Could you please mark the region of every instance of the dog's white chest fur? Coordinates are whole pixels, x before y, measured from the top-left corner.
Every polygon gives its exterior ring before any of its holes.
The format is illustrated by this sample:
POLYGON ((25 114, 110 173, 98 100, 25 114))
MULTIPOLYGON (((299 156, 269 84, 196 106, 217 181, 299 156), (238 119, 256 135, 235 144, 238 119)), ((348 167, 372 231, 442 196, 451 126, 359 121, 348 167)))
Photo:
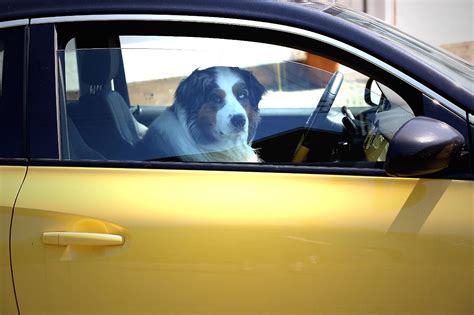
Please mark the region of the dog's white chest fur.
POLYGON ((209 162, 246 162, 257 163, 260 161, 254 150, 248 145, 244 138, 239 142, 214 145, 199 145, 192 137, 188 129, 184 120, 185 118, 182 113, 177 115, 173 111, 165 110, 150 126, 146 138, 146 145, 151 149, 150 152, 159 152, 160 158, 167 157, 178 157, 184 160, 190 161, 209 162))

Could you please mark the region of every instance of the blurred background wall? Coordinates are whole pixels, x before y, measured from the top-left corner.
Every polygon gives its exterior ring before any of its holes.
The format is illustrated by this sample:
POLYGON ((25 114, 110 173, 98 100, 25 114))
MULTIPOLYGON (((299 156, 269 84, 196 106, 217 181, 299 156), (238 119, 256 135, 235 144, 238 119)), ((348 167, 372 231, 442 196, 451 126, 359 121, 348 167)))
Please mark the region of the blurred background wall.
POLYGON ((337 3, 362 11, 379 18, 424 41, 434 46, 443 48, 474 64, 474 0, 336 0, 337 3))

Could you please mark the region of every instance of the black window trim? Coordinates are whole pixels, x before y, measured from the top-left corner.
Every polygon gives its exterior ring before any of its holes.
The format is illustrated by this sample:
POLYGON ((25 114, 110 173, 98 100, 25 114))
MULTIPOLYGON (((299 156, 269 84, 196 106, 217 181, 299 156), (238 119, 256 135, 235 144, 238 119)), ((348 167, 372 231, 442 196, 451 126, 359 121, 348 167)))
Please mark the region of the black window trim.
MULTIPOLYGON (((122 169, 139 169, 162 170, 186 170, 207 171, 230 172, 271 173, 325 175, 348 176, 378 177, 383 178, 391 177, 382 169, 374 168, 325 167, 319 166, 293 165, 252 164, 222 163, 163 162, 119 161, 63 160, 47 159, 30 159, 28 165, 42 167, 74 167, 97 168, 122 169)), ((448 171, 417 177, 418 178, 448 179, 467 180, 474 180, 474 174, 462 173, 452 173, 448 171)))
POLYGON ((28 166, 28 159, 24 158, 0 158, 0 166, 28 166))
POLYGON ((0 153, 0 165, 26 165, 28 154, 28 145, 26 129, 27 128, 26 117, 26 90, 27 82, 28 54, 29 36, 28 19, 15 20, 0 22, 0 31, 2 42, 4 42, 3 66, 2 73, 3 77, 2 82, 2 93, 0 101, 5 107, 0 114, 7 114, 8 121, 2 121, 2 127, 9 129, 1 131, 8 133, 10 139, 5 143, 1 143, 8 149, 0 153))
POLYGON ((55 25, 51 24, 46 24, 42 25, 31 25, 29 32, 30 36, 29 40, 28 63, 27 114, 28 127, 27 132, 29 139, 29 158, 59 158, 60 149, 59 146, 60 141, 58 108, 59 104, 57 67, 56 44, 56 32, 55 25))
POLYGON ((288 165, 241 163, 207 163, 185 162, 158 162, 136 161, 123 161, 109 160, 105 161, 79 160, 32 159, 31 158, 29 165, 33 166, 78 167, 134 169, 177 170, 188 170, 229 171, 250 172, 257 173, 261 172, 311 174, 321 174, 365 176, 378 176, 387 177, 383 169, 375 168, 360 168, 338 167, 327 167, 300 165, 288 165))

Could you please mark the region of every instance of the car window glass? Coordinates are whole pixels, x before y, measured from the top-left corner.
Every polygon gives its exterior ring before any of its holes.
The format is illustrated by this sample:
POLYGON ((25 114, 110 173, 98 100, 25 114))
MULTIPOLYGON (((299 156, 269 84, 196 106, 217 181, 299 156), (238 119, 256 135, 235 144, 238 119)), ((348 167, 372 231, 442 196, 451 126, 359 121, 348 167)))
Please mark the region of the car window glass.
POLYGON ((69 140, 63 142, 63 152, 70 152, 62 158, 77 159, 244 163, 379 167, 384 160, 389 141, 398 128, 414 116, 410 108, 398 94, 388 88, 366 91, 369 78, 350 68, 324 57, 291 48, 262 43, 222 39, 161 36, 121 36, 119 48, 77 48, 73 39, 59 55, 59 59, 64 66, 64 98, 62 104, 63 136, 69 140), (373 101, 367 101, 367 93, 373 101))
POLYGON ((24 141, 23 124, 24 120, 23 109, 23 96, 24 70, 23 59, 24 39, 23 41, 24 31, 22 27, 13 27, 0 29, 0 133, 3 135, 0 139, 0 159, 7 158, 20 158, 24 156, 24 141))

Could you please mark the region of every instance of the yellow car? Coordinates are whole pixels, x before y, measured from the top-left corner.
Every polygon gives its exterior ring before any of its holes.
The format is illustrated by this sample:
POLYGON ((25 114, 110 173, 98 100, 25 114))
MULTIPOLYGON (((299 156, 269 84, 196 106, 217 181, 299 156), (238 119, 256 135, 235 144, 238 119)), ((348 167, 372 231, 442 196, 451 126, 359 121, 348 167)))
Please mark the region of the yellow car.
POLYGON ((217 1, 129 0, 109 1, 47 0, 43 1, 5 0, 0 5, 0 314, 472 314, 474 310, 474 210, 473 159, 474 107, 472 66, 422 43, 371 17, 324 2, 298 4, 281 1, 217 1))

